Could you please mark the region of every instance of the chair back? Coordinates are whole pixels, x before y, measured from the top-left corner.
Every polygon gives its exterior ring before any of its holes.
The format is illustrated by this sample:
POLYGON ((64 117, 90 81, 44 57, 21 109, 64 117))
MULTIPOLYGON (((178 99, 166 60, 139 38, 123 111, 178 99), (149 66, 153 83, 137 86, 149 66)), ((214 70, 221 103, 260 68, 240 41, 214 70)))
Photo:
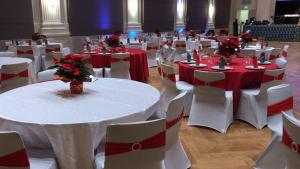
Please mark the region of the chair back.
POLYGON ((53 66, 53 59, 56 58, 54 59, 59 59, 63 57, 63 53, 59 50, 57 50, 61 48, 60 47, 59 45, 55 45, 59 48, 55 48, 56 47, 52 46, 53 48, 48 48, 48 54, 47 51, 47 46, 46 48, 46 52, 45 56, 42 57, 43 61, 44 70, 45 69, 46 69, 50 67, 51 66, 53 66))
POLYGON ((158 57, 157 56, 156 60, 158 73, 160 78, 162 78, 162 70, 161 66, 162 62, 160 58, 158 57))
POLYGON ((240 49, 240 51, 239 56, 242 57, 251 57, 256 56, 256 51, 253 49, 240 49))
POLYGON ((282 85, 275 86, 268 89, 267 92, 267 106, 268 104, 267 112, 267 116, 270 117, 280 114, 283 112, 288 112, 286 113, 291 114, 293 111, 293 101, 292 88, 290 85, 286 84, 282 84, 282 85))
POLYGON ((283 113, 283 135, 282 142, 284 146, 284 152, 286 157, 287 163, 287 169, 298 169, 300 165, 300 159, 299 161, 300 155, 300 121, 294 117, 285 113, 283 113))
POLYGON ((284 45, 283 49, 282 50, 282 55, 283 57, 287 57, 288 53, 287 54, 289 46, 290 45, 284 45))
POLYGON ((166 143, 166 148, 167 150, 178 141, 179 137, 180 136, 178 136, 184 114, 184 109, 185 101, 187 93, 186 92, 182 92, 169 102, 169 103, 166 114, 166 130, 167 128, 166 138, 167 142, 166 143))
POLYGON ((193 81, 194 87, 194 93, 197 98, 201 97, 207 97, 211 96, 211 98, 214 97, 225 98, 225 90, 226 86, 225 75, 223 72, 209 72, 196 70, 195 72, 194 70, 194 83, 193 81))
POLYGON ((205 41, 200 41, 200 43, 203 49, 204 48, 210 48, 211 46, 211 40, 203 40, 205 41))
POLYGON ((170 65, 165 64, 161 64, 162 76, 162 80, 163 86, 165 86, 169 88, 176 88, 176 76, 174 68, 170 65))
POLYGON ((267 90, 271 87, 276 86, 282 84, 284 78, 285 70, 286 69, 278 69, 274 70, 266 70, 264 73, 260 90, 259 96, 262 98, 267 98, 267 90))
POLYGON ((30 166, 27 154, 22 140, 18 133, 14 132, 0 132, 0 168, 3 169, 28 169, 31 167, 30 166))
POLYGON ((35 60, 34 56, 34 52, 33 51, 32 46, 16 46, 17 50, 17 52, 16 52, 18 57, 26 58, 30 59, 34 61, 35 60))
POLYGON ((273 48, 275 49, 272 49, 269 60, 271 61, 276 59, 280 57, 280 52, 281 54, 282 49, 278 48, 273 48))
POLYGON ((211 56, 215 54, 216 50, 212 48, 203 48, 204 54, 210 56, 211 56))
POLYGON ((175 43, 176 51, 179 55, 180 54, 186 53, 186 41, 182 40, 176 40, 175 43))
POLYGON ((159 169, 160 163, 164 159, 165 153, 166 136, 165 129, 165 119, 158 120, 142 122, 126 124, 120 124, 112 125, 107 127, 106 137, 105 152, 105 169, 136 169, 147 168, 159 169))
POLYGON ((1 68, 1 89, 5 91, 17 88, 23 86, 27 85, 29 81, 28 63, 19 63, 21 64, 17 64, 3 65, 1 68))
POLYGON ((129 72, 130 66, 130 54, 128 53, 114 53, 113 55, 112 53, 111 64, 111 76, 114 78, 120 78, 131 79, 129 78, 130 76, 129 72))
POLYGON ((152 42, 148 42, 147 45, 147 51, 151 51, 156 52, 157 51, 159 47, 158 43, 152 42))

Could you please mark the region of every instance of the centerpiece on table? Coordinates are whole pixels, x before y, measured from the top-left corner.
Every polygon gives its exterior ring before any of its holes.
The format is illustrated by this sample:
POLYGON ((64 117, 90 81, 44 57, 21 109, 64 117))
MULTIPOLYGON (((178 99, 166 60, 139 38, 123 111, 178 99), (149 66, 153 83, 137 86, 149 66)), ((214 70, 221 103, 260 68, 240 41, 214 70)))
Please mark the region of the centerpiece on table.
POLYGON ((39 45, 40 45, 44 42, 42 41, 46 41, 47 37, 48 36, 41 34, 43 33, 37 32, 33 34, 32 35, 32 40, 34 41, 39 45))
POLYGON ((120 40, 119 36, 112 34, 114 35, 110 35, 105 41, 105 42, 110 49, 111 49, 113 53, 116 52, 116 48, 120 46, 120 40))
POLYGON ((89 64, 88 59, 89 58, 84 55, 75 55, 69 54, 60 59, 54 59, 53 61, 55 65, 50 68, 57 68, 57 70, 54 76, 55 81, 56 80, 61 80, 66 83, 70 82, 70 89, 72 94, 81 94, 83 91, 83 82, 91 82, 91 77, 89 77, 93 74, 93 70, 92 65, 89 64))
POLYGON ((219 49, 218 54, 222 56, 220 58, 220 62, 226 61, 224 62, 229 65, 231 63, 232 59, 232 58, 236 53, 237 52, 239 51, 239 46, 238 42, 235 41, 231 39, 227 39, 223 41, 222 41, 219 46, 219 49))
POLYGON ((247 32, 245 34, 244 32, 241 36, 242 42, 241 47, 243 48, 247 46, 248 46, 249 43, 252 42, 252 38, 253 39, 251 35, 247 32))

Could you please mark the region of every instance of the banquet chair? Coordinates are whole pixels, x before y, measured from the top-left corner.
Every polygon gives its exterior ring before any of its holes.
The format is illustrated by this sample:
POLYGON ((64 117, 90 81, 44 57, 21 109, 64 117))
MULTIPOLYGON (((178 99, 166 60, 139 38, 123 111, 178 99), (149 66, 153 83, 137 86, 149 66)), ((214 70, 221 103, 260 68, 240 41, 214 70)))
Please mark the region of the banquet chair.
POLYGON ((286 69, 278 69, 274 70, 266 70, 264 73, 262 81, 260 88, 256 89, 245 89, 241 90, 240 99, 240 104, 237 112, 235 118, 238 119, 245 121, 249 123, 258 129, 262 129, 267 123, 267 114, 266 116, 267 108, 267 90, 271 87, 273 87, 282 84, 284 76, 285 70, 286 69))
POLYGON ((105 148, 105 153, 98 153, 95 158, 96 169, 165 169, 163 161, 165 157, 165 146, 166 142, 165 119, 160 119, 158 120, 123 124, 119 124, 111 125, 107 127, 105 148))
POLYGON ((16 52, 18 57, 20 57, 30 59, 32 60, 34 67, 34 72, 37 73, 41 70, 41 58, 40 60, 39 56, 35 56, 34 54, 35 54, 33 50, 32 46, 16 46, 17 51, 16 52))
POLYGON ((300 130, 300 121, 293 116, 291 116, 285 113, 283 113, 283 136, 282 138, 283 148, 284 146, 283 150, 286 160, 286 169, 299 169, 300 163, 300 134, 299 136, 300 130))
POLYGON ((128 53, 114 53, 113 55, 112 53, 111 64, 111 68, 105 68, 105 77, 117 78, 126 79, 131 79, 129 70, 130 68, 130 54, 128 53))
POLYGON ((282 113, 284 110, 287 114, 292 115, 293 113, 293 101, 292 90, 291 86, 287 84, 272 87, 267 90, 267 102, 268 106, 266 114, 267 118, 267 124, 268 128, 272 131, 272 138, 269 143, 266 149, 255 162, 254 167, 255 169, 259 169, 261 168, 266 169, 281 168, 285 168, 285 160, 283 154, 283 150, 281 145, 282 131, 283 126, 282 117, 282 113))
MULTIPOLYGON (((49 68, 51 66, 53 66, 53 54, 54 56, 53 52, 61 52, 61 50, 60 45, 54 44, 56 45, 46 45, 45 51, 45 55, 42 56, 42 61, 43 65, 42 63, 43 70, 45 70, 49 68)), ((62 56, 62 53, 61 54, 62 56)))
POLYGON ((282 50, 281 56, 278 58, 277 58, 275 62, 276 64, 279 68, 283 68, 286 67, 287 63, 287 59, 288 53, 287 54, 289 46, 290 45, 285 45, 282 50))
POLYGON ((192 126, 203 126, 211 128, 216 130, 222 133, 226 133, 227 129, 233 121, 233 100, 232 91, 225 91, 225 74, 222 72, 208 72, 195 70, 194 75, 194 95, 189 119, 188 124, 192 126))
POLYGON ((211 41, 209 40, 203 40, 205 41, 200 41, 200 42, 202 49, 206 48, 210 48, 211 46, 211 41))
POLYGON ((186 41, 182 40, 176 40, 175 43, 175 52, 171 59, 172 62, 177 62, 181 60, 186 59, 186 56, 185 55, 187 54, 186 47, 186 41))
POLYGON ((279 48, 275 48, 273 49, 272 50, 270 56, 269 61, 273 61, 272 62, 276 60, 278 57, 279 59, 282 50, 279 48))
POLYGON ((157 54, 159 50, 157 49, 159 49, 159 45, 157 43, 149 42, 148 41, 147 46, 146 52, 148 63, 148 67, 156 67, 157 65, 156 60, 157 54))
MULTIPOLYGON (((38 80, 39 82, 43 82, 53 80, 53 77, 57 70, 56 68, 52 69, 49 69, 42 71, 38 73, 38 80)), ((59 52, 53 52, 55 51, 51 52, 51 58, 54 59, 54 58, 58 60, 62 58, 63 57, 63 53, 59 52)), ((50 62, 50 57, 48 61, 49 63, 49 67, 52 66, 53 66, 52 59, 51 61, 51 65, 50 62)))
POLYGON ((28 157, 28 155, 22 140, 19 134, 15 132, 0 132, 0 168, 3 169, 57 169, 57 166, 56 162, 54 158, 47 155, 43 154, 39 157, 28 157))
POLYGON ((184 113, 187 117, 190 113, 190 109, 192 101, 193 95, 192 91, 193 87, 193 86, 188 83, 183 81, 179 81, 175 74, 175 71, 173 67, 169 65, 165 64, 161 64, 162 74, 162 78, 161 83, 162 81, 161 96, 161 100, 162 98, 161 105, 161 112, 166 112, 167 110, 169 101, 176 97, 180 92, 182 92, 186 91, 187 95, 185 103, 185 109, 184 113))
POLYGON ((1 72, 1 84, 0 93, 6 92, 6 91, 10 90, 27 85, 29 82, 29 76, 28 67, 28 63, 20 63, 18 64, 2 65, 1 72))
POLYGON ((166 116, 166 121, 167 119, 166 126, 166 153, 164 162, 165 164, 166 169, 186 169, 191 167, 191 164, 180 141, 178 136, 184 114, 184 106, 187 92, 183 92, 177 96, 169 102, 168 111, 167 109, 166 116))
POLYGON ((204 48, 203 51, 205 55, 209 56, 213 56, 215 54, 216 50, 212 48, 204 48))

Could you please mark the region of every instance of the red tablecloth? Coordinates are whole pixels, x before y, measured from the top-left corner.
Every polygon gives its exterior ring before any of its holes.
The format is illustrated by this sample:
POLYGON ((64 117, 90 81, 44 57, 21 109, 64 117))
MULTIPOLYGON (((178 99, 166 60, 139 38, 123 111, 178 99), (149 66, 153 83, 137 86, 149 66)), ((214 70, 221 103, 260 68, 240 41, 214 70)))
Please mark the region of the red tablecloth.
MULTIPOLYGON (((245 63, 245 59, 243 58, 233 58, 232 63, 230 67, 234 68, 233 70, 223 71, 221 71, 225 73, 226 81, 226 90, 234 91, 233 92, 233 100, 234 112, 236 112, 238 108, 240 96, 240 90, 243 89, 256 88, 260 87, 260 86, 264 72, 264 70, 249 70, 245 68, 246 64, 245 63)), ((196 68, 192 67, 187 64, 179 63, 179 77, 181 81, 185 81, 191 84, 193 84, 193 80, 194 70, 200 70, 214 72, 216 71, 209 68, 218 64, 218 58, 213 58, 215 59, 209 59, 213 61, 212 62, 210 66, 211 67, 201 68, 196 68)), ((268 70, 278 69, 276 68, 278 67, 274 64, 269 64, 271 65, 260 65, 263 66, 268 70)), ((208 63, 208 59, 204 58, 202 63, 207 64, 208 63)))
MULTIPOLYGON (((130 71, 131 79, 134 80, 142 82, 146 82, 149 77, 149 73, 148 66, 147 57, 145 51, 137 49, 126 49, 126 51, 130 53, 130 71)), ((110 67, 111 63, 111 54, 91 54, 90 63, 94 66, 92 67, 97 68, 110 67)))

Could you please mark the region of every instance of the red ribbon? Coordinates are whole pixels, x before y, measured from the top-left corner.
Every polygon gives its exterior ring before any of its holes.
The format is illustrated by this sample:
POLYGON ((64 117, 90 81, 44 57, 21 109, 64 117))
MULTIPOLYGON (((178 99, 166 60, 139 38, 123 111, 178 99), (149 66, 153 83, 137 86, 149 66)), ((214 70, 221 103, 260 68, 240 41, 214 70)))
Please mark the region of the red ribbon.
POLYGON ((18 55, 27 54, 33 54, 33 50, 22 51, 18 50, 17 49, 17 53, 18 55))
POLYGON ((16 74, 10 74, 2 73, 1 76, 1 80, 7 80, 11 79, 15 77, 28 77, 28 70, 25 70, 16 74))
POLYGON ((275 56, 274 55, 270 55, 270 59, 268 60, 273 60, 279 58, 279 55, 275 56))
POLYGON ((267 116, 271 116, 279 114, 283 111, 287 111, 293 109, 293 97, 289 97, 289 98, 283 100, 279 102, 268 106, 267 110, 268 112, 267 116))
POLYGON ((159 148, 165 146, 166 142, 165 133, 165 131, 163 131, 149 138, 139 142, 133 143, 119 143, 107 142, 105 145, 105 156, 121 154, 130 152, 135 151, 146 150, 159 148))
POLYGON ((166 125, 166 129, 168 129, 172 127, 177 124, 177 123, 181 121, 181 120, 184 116, 184 110, 182 110, 182 111, 179 115, 179 116, 174 119, 170 121, 167 121, 166 125))
POLYGON ((176 48, 185 48, 187 46, 184 44, 176 44, 176 48))
POLYGON ((166 74, 166 73, 162 71, 162 74, 164 78, 167 78, 171 81, 175 83, 176 83, 176 78, 175 74, 166 74))
POLYGON ((127 62, 125 61, 130 61, 130 57, 124 58, 123 59, 117 58, 113 58, 112 56, 111 61, 113 63, 124 61, 127 62))
POLYGON ((0 166, 5 167, 28 167, 30 166, 27 155, 25 148, 7 155, 0 157, 0 166))
POLYGON ((157 50, 159 48, 156 46, 150 47, 152 46, 147 46, 147 50, 157 50))
POLYGON ((289 136, 287 132, 283 127, 283 130, 282 143, 286 145, 288 147, 293 151, 299 154, 300 156, 300 145, 296 143, 296 142, 292 140, 290 136, 289 136))
POLYGON ((224 91, 226 87, 224 86, 226 86, 225 79, 215 81, 211 82, 207 82, 194 78, 194 83, 193 81, 194 86, 209 86, 217 88, 224 89, 224 91))
POLYGON ((287 57, 287 52, 286 51, 282 51, 282 56, 287 57))
POLYGON ((161 77, 162 74, 162 70, 160 66, 158 66, 158 72, 161 77))
POLYGON ((264 74, 263 77, 262 83, 265 83, 270 82, 276 80, 282 80, 284 76, 284 73, 281 73, 283 74, 279 74, 278 76, 273 76, 264 74))
POLYGON ((203 45, 202 48, 207 48, 211 47, 211 45, 203 45))
POLYGON ((49 53, 54 51, 55 52, 60 52, 60 48, 46 48, 46 53, 49 53))
POLYGON ((256 56, 255 56, 253 57, 252 58, 253 66, 254 68, 258 68, 258 60, 256 56))

